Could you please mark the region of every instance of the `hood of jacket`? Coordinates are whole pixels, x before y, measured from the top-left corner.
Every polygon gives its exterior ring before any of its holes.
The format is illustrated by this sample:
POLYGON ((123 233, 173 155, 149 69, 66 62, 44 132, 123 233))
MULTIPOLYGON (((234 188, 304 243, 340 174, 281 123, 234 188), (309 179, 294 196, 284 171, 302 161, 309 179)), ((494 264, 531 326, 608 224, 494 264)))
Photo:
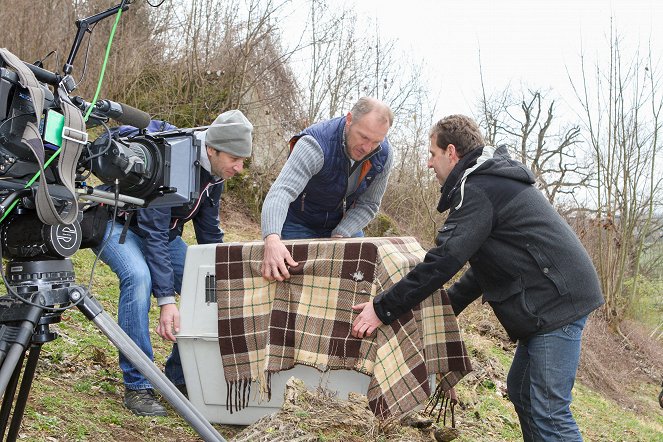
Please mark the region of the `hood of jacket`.
POLYGON ((464 156, 452 170, 441 189, 441 196, 437 210, 442 213, 451 207, 451 202, 458 191, 460 191, 460 202, 453 208, 457 210, 462 206, 464 193, 464 185, 470 175, 493 175, 523 182, 530 185, 535 183, 535 178, 532 172, 521 163, 511 158, 505 146, 500 146, 496 148, 492 146, 486 146, 475 149, 464 156))

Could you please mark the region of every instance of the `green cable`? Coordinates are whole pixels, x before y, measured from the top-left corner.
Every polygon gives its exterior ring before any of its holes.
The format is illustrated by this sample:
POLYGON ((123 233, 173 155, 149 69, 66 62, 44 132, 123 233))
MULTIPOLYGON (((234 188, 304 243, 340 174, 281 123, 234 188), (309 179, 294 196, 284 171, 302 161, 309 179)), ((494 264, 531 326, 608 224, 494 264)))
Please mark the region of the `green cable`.
MULTIPOLYGON (((122 8, 120 8, 117 13, 115 22, 110 34, 100 75, 94 98, 92 103, 96 103, 99 95, 109 56, 113 38, 122 13, 122 8)), ((51 157, 44 163, 44 169, 46 169, 50 164, 59 154, 62 149, 60 146, 51 157)), ((13 202, 0 219, 0 223, 5 219, 18 203, 18 200, 13 202)), ((33 177, 27 182, 24 188, 29 188, 39 177, 42 171, 37 171, 33 177)), ((84 117, 86 123, 94 105, 90 105, 84 117)))
MULTIPOLYGON (((5 219, 18 203, 20 201, 16 200, 9 207, 0 219, 0 223, 5 219)), ((44 163, 44 169, 49 166, 52 161, 57 157, 61 149, 59 149, 44 163)), ((36 171, 38 172, 25 184, 24 188, 31 186, 38 178, 40 174, 40 171, 36 171)))
POLYGON ((83 119, 87 122, 89 116, 93 108, 94 103, 96 103, 99 95, 109 56, 112 42, 120 18, 122 13, 122 8, 120 8, 117 13, 116 20, 110 34, 109 39, 107 46, 104 60, 101 71, 95 95, 83 119))

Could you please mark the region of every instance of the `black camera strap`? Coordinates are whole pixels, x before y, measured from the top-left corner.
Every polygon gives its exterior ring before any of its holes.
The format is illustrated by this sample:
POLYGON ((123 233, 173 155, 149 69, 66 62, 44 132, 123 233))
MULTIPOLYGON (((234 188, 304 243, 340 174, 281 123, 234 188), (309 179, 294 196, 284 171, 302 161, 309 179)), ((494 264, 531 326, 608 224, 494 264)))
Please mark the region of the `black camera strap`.
POLYGON ((66 198, 68 207, 61 214, 55 207, 49 191, 44 171, 45 153, 43 142, 38 127, 43 118, 44 92, 32 71, 17 57, 5 48, 0 48, 0 57, 9 66, 17 72, 21 86, 28 90, 36 117, 36 124, 32 122, 27 123, 22 136, 22 143, 29 147, 37 160, 40 170, 39 183, 35 195, 37 214, 42 222, 49 225, 64 224, 70 224, 77 220, 78 212, 77 195, 75 191, 75 171, 77 162, 83 147, 87 142, 87 134, 84 121, 80 110, 72 104, 63 86, 59 86, 57 91, 65 121, 62 133, 62 144, 58 164, 59 177, 68 194, 66 198))

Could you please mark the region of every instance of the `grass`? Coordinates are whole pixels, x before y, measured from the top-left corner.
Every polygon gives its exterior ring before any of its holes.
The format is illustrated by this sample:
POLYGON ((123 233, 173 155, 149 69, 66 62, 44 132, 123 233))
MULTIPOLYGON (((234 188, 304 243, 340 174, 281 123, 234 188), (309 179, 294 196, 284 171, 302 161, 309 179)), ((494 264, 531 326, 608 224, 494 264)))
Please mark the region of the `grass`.
MULTIPOLYGON (((642 278, 637 278, 636 297, 631 300, 628 311, 629 316, 636 318, 641 322, 652 327, 659 326, 663 319, 663 279, 657 280, 650 280, 642 278)), ((632 287, 636 280, 632 279, 626 282, 625 287, 628 292, 632 291, 632 287)))
MULTIPOLYGON (((78 311, 63 313, 61 322, 50 327, 59 333, 59 338, 43 345, 40 361, 20 434, 21 440, 40 441, 179 441, 184 442, 200 440, 188 424, 171 410, 169 417, 149 418, 133 416, 122 405, 123 384, 117 362, 117 350, 99 330, 78 311)), ((504 396, 506 374, 512 358, 513 348, 496 339, 480 335, 471 323, 464 323, 465 337, 476 371, 468 376, 456 387, 463 406, 457 407, 456 422, 461 434, 457 442, 505 442, 522 440, 517 417, 510 402, 504 396)), ((663 442, 663 412, 655 401, 660 387, 654 383, 635 384, 627 378, 621 380, 629 392, 642 404, 637 410, 628 408, 578 382, 574 391, 573 410, 586 441, 663 442)), ((115 275, 101 262, 97 268, 92 292, 111 316, 115 317, 119 292, 115 275)), ((259 238, 259 232, 254 224, 242 218, 225 220, 226 241, 245 241, 259 238)), ((73 259, 79 284, 87 284, 94 256, 89 250, 80 250, 73 259)), ((170 349, 170 345, 153 334, 156 364, 162 368, 170 349)), ((214 425, 227 440, 242 428, 222 425, 214 425)), ((158 310, 155 306, 151 314, 152 330, 156 325, 158 310)), ((336 440, 333 434, 321 433, 319 440, 336 440)), ((185 239, 192 241, 191 230, 186 230, 185 239)), ((366 442, 381 439, 365 436, 366 442)))
POLYGON ((577 385, 574 391, 574 402, 572 406, 572 410, 576 418, 586 440, 601 442, 663 442, 663 417, 660 413, 660 409, 651 408, 655 413, 641 415, 624 409, 616 410, 615 404, 595 392, 590 390, 582 385, 577 385), (655 411, 659 411, 658 416, 655 411))
MULTIPOLYGON (((456 423, 462 434, 456 441, 463 442, 479 441, 486 442, 518 441, 522 440, 517 416, 512 405, 497 387, 491 377, 495 376, 498 383, 500 377, 507 372, 512 358, 512 352, 502 349, 489 339, 481 336, 465 334, 466 344, 473 355, 472 361, 476 368, 485 371, 476 379, 472 380, 476 372, 467 376, 456 388, 462 406, 457 410, 456 423), (477 361, 482 361, 481 367, 477 367, 477 361)), ((656 398, 659 390, 656 385, 648 384, 634 386, 640 390, 638 399, 643 402, 642 411, 629 410, 578 382, 574 388, 572 409, 585 440, 595 442, 663 442, 663 412, 657 404, 656 398)))

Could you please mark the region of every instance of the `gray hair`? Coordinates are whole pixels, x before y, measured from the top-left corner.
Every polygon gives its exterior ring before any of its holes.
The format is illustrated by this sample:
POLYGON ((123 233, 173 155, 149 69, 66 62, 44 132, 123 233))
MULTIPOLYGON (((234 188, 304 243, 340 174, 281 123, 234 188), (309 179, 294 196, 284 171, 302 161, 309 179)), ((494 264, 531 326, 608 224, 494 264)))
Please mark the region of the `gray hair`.
POLYGON ((374 111, 378 113, 383 119, 389 123, 389 127, 393 126, 394 115, 388 105, 381 101, 371 97, 361 97, 353 106, 350 112, 354 120, 358 121, 364 116, 374 111))

